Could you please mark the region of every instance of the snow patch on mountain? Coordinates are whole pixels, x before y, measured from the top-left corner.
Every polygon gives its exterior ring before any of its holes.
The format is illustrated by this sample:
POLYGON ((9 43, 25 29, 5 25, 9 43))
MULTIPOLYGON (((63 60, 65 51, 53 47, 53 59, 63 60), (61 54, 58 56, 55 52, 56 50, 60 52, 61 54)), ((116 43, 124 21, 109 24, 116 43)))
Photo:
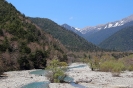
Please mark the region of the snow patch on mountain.
POLYGON ((118 25, 119 23, 117 21, 114 26, 113 27, 119 26, 118 25))
POLYGON ((74 28, 78 31, 80 31, 82 29, 76 28, 74 28))
POLYGON ((122 19, 121 23, 125 22, 123 21, 122 19))
POLYGON ((99 31, 101 28, 98 28, 99 31))
POLYGON ((79 30, 82 34, 85 34, 89 32, 95 32, 105 29, 115 27, 124 25, 124 24, 129 22, 132 21, 133 21, 133 15, 132 15, 128 17, 118 21, 112 22, 106 23, 108 24, 99 25, 92 27, 91 26, 87 27, 84 28, 79 30))
POLYGON ((111 28, 113 24, 108 24, 108 28, 111 28))
POLYGON ((66 28, 75 32, 79 32, 83 34, 89 33, 93 33, 97 32, 101 30, 105 30, 111 28, 121 26, 131 21, 133 21, 133 15, 132 15, 128 17, 118 21, 112 22, 110 22, 106 24, 102 24, 95 26, 89 26, 81 29, 79 28, 70 26, 66 24, 61 25, 66 28))

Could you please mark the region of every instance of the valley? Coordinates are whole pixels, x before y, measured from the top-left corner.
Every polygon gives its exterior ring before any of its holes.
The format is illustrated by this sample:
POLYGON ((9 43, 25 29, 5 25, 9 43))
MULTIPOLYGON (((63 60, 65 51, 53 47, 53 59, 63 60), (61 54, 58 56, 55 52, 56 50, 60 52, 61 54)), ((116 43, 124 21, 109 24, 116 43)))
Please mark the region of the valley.
MULTIPOLYGON (((95 88, 132 88, 133 86, 133 25, 133 15, 124 18, 113 22, 109 22, 105 24, 100 24, 96 26, 88 26, 81 29, 76 27, 76 28, 69 25, 65 23, 61 25, 57 23, 49 18, 37 17, 32 17, 19 11, 20 8, 16 8, 13 4, 5 0, 0 0, 0 88, 61 88, 90 88, 88 87, 95 88)), ((69 18, 69 22, 77 19, 73 16, 69 18)), ((46 16, 47 12, 42 15, 46 16)))
POLYGON ((6 79, 0 79, 1 84, 0 87, 5 88, 9 88, 7 87, 14 88, 34 88, 32 87, 41 88, 76 88, 74 87, 83 88, 89 87, 94 88, 107 88, 105 87, 112 88, 119 88, 123 87, 127 88, 132 88, 133 86, 132 81, 133 83, 133 78, 132 80, 133 75, 133 71, 125 71, 121 73, 120 77, 112 77, 112 74, 109 72, 105 72, 91 71, 90 67, 86 64, 82 63, 74 63, 69 66, 69 67, 73 67, 67 72, 65 73, 73 79, 73 82, 71 83, 51 83, 47 82, 50 81, 44 76, 40 76, 32 74, 30 74, 28 73, 36 70, 19 71, 6 72, 6 73, 8 76, 8 78, 6 79), (30 86, 24 87, 24 85, 26 85, 30 83, 36 83, 36 85, 30 86), (74 67, 84 65, 84 67, 82 67, 74 68, 74 67), (76 83, 74 82, 80 82, 78 83, 74 84, 76 83), (43 84, 41 84, 42 81, 43 84), (39 84, 40 83, 40 86, 39 84), (45 84, 46 83, 48 84, 45 84))
POLYGON ((111 36, 117 32, 123 29, 128 27, 133 26, 133 15, 130 16, 125 18, 122 19, 122 20, 106 23, 108 24, 100 24, 96 26, 92 26, 92 27, 90 26, 80 29, 77 30, 75 27, 72 27, 66 24, 62 25, 63 27, 74 32, 80 36, 86 39, 87 41, 99 46, 101 42, 102 43, 105 39, 106 40, 111 36))

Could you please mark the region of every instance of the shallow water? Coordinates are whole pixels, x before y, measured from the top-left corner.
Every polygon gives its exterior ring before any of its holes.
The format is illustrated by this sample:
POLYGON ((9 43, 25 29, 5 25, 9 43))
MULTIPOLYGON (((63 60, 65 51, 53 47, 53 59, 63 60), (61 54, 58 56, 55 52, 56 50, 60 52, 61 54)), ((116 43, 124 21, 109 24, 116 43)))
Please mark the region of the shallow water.
MULTIPOLYGON (((50 82, 33 82, 35 83, 31 83, 22 87, 23 88, 48 88, 48 86, 50 82)), ((67 82, 72 82, 70 84, 75 87, 81 88, 85 88, 85 87, 78 84, 73 83, 73 81, 74 79, 70 77, 69 78, 68 76, 64 78, 64 81, 67 82)), ((41 76, 45 76, 45 75, 47 72, 47 70, 38 70, 30 72, 30 74, 33 74, 41 76)), ((81 68, 87 66, 85 65, 77 65, 79 66, 68 67, 68 69, 77 68, 81 68)))
POLYGON ((87 66, 85 65, 77 65, 79 66, 68 67, 69 69, 74 68, 81 68, 87 66))
POLYGON ((73 82, 75 80, 73 78, 66 76, 64 79, 65 82, 73 82))
POLYGON ((22 87, 20 88, 48 88, 48 86, 50 82, 46 81, 44 82, 34 82, 29 84, 22 87))
POLYGON ((76 88, 87 88, 84 86, 79 84, 71 83, 69 84, 76 88))
MULTIPOLYGON (((32 74, 33 74, 41 76, 45 76, 45 74, 46 74, 48 70, 44 70, 40 69, 38 70, 36 70, 29 73, 32 74)), ((77 65, 79 66, 68 67, 68 69, 77 68, 81 68, 87 66, 85 65, 77 65)))
POLYGON ((34 75, 44 76, 47 72, 47 70, 43 70, 42 69, 38 70, 30 72, 30 74, 36 74, 34 75))

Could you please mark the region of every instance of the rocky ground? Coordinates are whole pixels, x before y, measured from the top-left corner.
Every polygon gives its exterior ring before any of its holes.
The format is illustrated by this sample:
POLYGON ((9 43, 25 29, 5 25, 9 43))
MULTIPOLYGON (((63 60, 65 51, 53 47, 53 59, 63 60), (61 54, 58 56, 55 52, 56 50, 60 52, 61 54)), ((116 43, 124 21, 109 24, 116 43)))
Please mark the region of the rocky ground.
MULTIPOLYGON (((111 73, 109 72, 105 72, 91 71, 91 70, 88 65, 80 63, 74 63, 69 66, 71 67, 76 67, 74 66, 84 65, 84 67, 74 68, 68 69, 70 70, 66 72, 67 75, 73 78, 75 83, 69 84, 71 83, 50 83, 49 86, 51 88, 133 88, 133 71, 129 72, 129 71, 122 72, 120 75, 120 77, 113 77, 111 73), (77 83, 79 84, 74 84, 77 83)), ((42 76, 35 76, 34 74, 30 74, 28 73, 34 70, 29 70, 27 71, 15 71, 5 72, 4 74, 8 75, 7 76, 6 78, 0 78, 0 88, 20 88, 24 85, 34 82, 37 82, 48 81, 46 77, 42 76)))
POLYGON ((27 70, 25 71, 15 71, 5 72, 4 74, 8 75, 7 76, 6 78, 1 78, 0 81, 0 88, 20 88, 25 85, 33 82, 40 82, 48 80, 45 78, 47 77, 41 76, 35 76, 34 74, 30 74, 28 73, 35 70, 27 70))
MULTIPOLYGON (((67 74, 74 79, 74 82, 79 82, 78 85, 79 86, 77 86, 73 84, 72 85, 68 84, 50 84, 50 88, 76 88, 74 87, 79 88, 133 88, 133 70, 132 72, 126 71, 121 73, 120 76, 121 77, 113 77, 111 73, 109 72, 105 72, 91 71, 90 67, 87 64, 85 67, 75 68, 70 69, 68 73, 67 71, 67 74), (56 86, 53 86, 54 85, 56 86)), ((74 63, 70 66, 73 67, 80 65, 86 65, 84 64, 74 63)))

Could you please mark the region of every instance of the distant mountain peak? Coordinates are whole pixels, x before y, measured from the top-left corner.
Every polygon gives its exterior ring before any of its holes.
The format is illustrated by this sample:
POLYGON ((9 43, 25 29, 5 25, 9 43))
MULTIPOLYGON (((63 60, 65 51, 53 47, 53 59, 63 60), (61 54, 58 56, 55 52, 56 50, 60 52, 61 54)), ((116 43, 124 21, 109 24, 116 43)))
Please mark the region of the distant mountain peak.
POLYGON ((78 32, 79 31, 80 33, 81 29, 80 29, 76 27, 76 28, 69 25, 65 23, 65 24, 60 25, 68 30, 75 31, 73 32, 78 32))
MULTIPOLYGON (((97 45, 99 44, 104 40, 113 34, 125 27, 133 26, 133 15, 132 15, 130 16, 129 16, 120 20, 115 21, 113 22, 109 22, 105 24, 101 24, 96 26, 88 26, 84 28, 80 29, 73 27, 70 26, 70 30, 74 31, 76 33, 84 38, 90 42, 91 42, 97 45)), ((67 29, 69 28, 64 27, 67 29)))
POLYGON ((80 36, 82 36, 81 29, 76 27, 77 28, 67 25, 69 24, 67 24, 60 25, 66 29, 74 32, 80 36))
POLYGON ((65 23, 60 26, 66 27, 75 28, 65 23))
POLYGON ((89 32, 96 32, 101 30, 115 27, 124 25, 125 24, 129 22, 133 21, 133 15, 130 16, 125 18, 124 19, 112 22, 108 22, 107 24, 103 24, 95 26, 89 26, 82 29, 79 31, 83 34, 85 34, 89 32))

